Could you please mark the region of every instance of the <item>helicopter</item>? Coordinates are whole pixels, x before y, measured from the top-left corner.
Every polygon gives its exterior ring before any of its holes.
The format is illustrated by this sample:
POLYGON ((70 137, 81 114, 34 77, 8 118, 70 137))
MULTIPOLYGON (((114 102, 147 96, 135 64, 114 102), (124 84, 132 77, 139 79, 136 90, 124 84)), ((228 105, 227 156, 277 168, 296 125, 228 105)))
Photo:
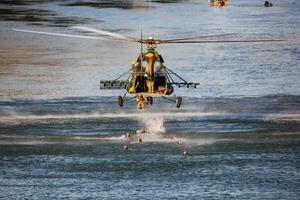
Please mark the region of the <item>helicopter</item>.
POLYGON ((122 42, 128 42, 139 43, 141 47, 139 55, 137 59, 132 61, 130 68, 127 72, 112 80, 100 80, 100 90, 107 90, 124 89, 126 93, 122 96, 118 96, 117 100, 120 107, 123 107, 124 103, 129 100, 135 99, 139 109, 144 110, 145 104, 153 105, 153 97, 161 97, 176 104, 176 108, 180 108, 182 103, 182 97, 174 95, 173 97, 171 96, 175 91, 174 86, 178 87, 195 88, 200 84, 197 82, 189 82, 176 73, 164 64, 164 58, 156 51, 157 45, 166 44, 187 44, 198 43, 202 44, 207 43, 241 43, 264 42, 279 42, 284 40, 273 39, 255 40, 216 40, 211 38, 226 36, 231 35, 237 35, 234 33, 229 33, 213 35, 199 36, 182 38, 166 39, 155 39, 152 35, 146 39, 143 38, 142 30, 140 38, 136 38, 122 35, 114 32, 82 26, 73 26, 72 28, 85 32, 91 32, 100 36, 79 35, 55 33, 30 30, 20 29, 13 29, 14 31, 59 36, 101 40, 106 39, 122 42), (129 75, 126 80, 121 80, 125 75, 129 75), (146 45, 146 51, 143 50, 143 45, 146 45), (133 95, 133 97, 126 97, 129 95, 133 95))
POLYGON ((191 88, 195 88, 200 84, 196 82, 189 82, 164 65, 164 60, 162 56, 156 50, 157 44, 166 41, 161 41, 155 40, 153 36, 147 37, 149 39, 143 40, 141 35, 141 39, 137 42, 141 42, 141 51, 137 59, 131 62, 131 69, 127 72, 116 79, 112 80, 104 80, 100 81, 100 89, 126 89, 124 96, 118 96, 118 103, 121 108, 125 101, 133 98, 126 98, 126 94, 134 94, 139 109, 143 110, 145 106, 145 102, 151 105, 153 104, 153 97, 161 97, 165 99, 176 103, 176 108, 180 108, 182 101, 182 97, 174 95, 174 99, 169 97, 174 93, 174 89, 173 85, 176 85, 178 88, 183 87, 191 88), (129 73, 131 73, 127 80, 118 80, 123 76, 129 73), (143 51, 143 44, 146 44, 146 51, 143 51), (175 82, 175 77, 180 80, 175 82))

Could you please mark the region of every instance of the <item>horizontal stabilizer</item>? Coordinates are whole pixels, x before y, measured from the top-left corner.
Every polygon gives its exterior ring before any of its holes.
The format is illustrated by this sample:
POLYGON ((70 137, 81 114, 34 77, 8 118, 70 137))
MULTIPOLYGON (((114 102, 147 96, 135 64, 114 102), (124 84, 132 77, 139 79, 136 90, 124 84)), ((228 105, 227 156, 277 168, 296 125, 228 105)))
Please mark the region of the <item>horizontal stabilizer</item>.
POLYGON ((128 81, 124 80, 103 80, 101 81, 100 82, 100 89, 126 89, 126 88, 128 81))
POLYGON ((170 84, 175 85, 179 88, 183 87, 190 88, 196 88, 198 84, 199 86, 200 84, 199 83, 189 82, 190 83, 186 82, 174 82, 170 84))

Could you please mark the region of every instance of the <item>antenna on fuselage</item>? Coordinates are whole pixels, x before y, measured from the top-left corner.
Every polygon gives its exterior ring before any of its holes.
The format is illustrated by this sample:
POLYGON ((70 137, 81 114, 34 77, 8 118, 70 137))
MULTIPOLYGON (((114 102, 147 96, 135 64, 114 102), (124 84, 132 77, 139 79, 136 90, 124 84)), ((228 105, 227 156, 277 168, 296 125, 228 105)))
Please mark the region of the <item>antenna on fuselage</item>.
POLYGON ((141 28, 141 41, 140 39, 141 43, 141 55, 143 52, 143 41, 142 43, 143 39, 143 35, 142 30, 141 28))

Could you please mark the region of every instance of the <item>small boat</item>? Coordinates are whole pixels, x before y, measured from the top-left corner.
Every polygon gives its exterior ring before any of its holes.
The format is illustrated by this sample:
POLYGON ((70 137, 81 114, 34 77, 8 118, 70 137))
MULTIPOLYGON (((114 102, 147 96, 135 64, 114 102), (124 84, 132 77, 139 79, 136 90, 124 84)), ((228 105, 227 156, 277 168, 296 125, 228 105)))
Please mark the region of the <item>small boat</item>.
POLYGON ((267 7, 272 7, 273 5, 271 2, 267 1, 265 1, 264 6, 267 7))
POLYGON ((228 4, 228 0, 210 0, 210 6, 227 6, 228 4))

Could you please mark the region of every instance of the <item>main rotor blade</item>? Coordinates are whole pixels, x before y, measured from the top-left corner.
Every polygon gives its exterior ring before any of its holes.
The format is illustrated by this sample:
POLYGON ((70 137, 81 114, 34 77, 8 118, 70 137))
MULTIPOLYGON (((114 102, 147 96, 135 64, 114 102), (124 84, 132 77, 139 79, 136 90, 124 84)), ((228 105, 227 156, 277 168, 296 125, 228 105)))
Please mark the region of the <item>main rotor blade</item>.
POLYGON ((197 36, 193 37, 181 38, 169 39, 161 40, 160 39, 161 43, 170 42, 177 41, 186 40, 197 39, 206 38, 217 37, 228 36, 237 35, 237 33, 227 33, 225 34, 210 35, 202 36, 197 36))
POLYGON ((284 40, 199 40, 195 41, 176 41, 164 42, 167 43, 183 43, 181 44, 190 43, 251 43, 268 42, 277 42, 286 41, 284 40))
POLYGON ((84 31, 96 33, 102 35, 108 36, 119 40, 123 40, 131 42, 136 42, 140 41, 138 39, 126 36, 116 33, 102 30, 98 29, 91 28, 83 26, 73 26, 74 29, 76 29, 84 31))
POLYGON ((77 38, 90 39, 101 40, 105 40, 105 38, 96 37, 92 36, 77 35, 67 34, 55 33, 47 32, 35 31, 31 30, 19 29, 14 29, 12 30, 20 32, 33 33, 47 35, 59 36, 68 37, 77 38))

